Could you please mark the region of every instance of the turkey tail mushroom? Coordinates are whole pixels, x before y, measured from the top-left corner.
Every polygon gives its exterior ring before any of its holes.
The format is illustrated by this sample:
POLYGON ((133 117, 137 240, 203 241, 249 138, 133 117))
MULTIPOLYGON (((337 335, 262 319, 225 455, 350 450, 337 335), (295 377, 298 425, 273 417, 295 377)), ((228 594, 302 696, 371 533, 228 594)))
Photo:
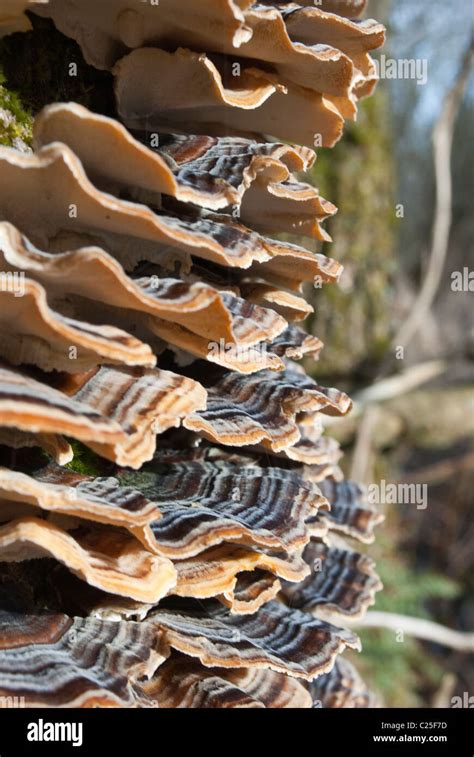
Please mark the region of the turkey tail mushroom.
POLYGON ((321 243, 332 241, 324 224, 338 209, 301 175, 313 167, 318 147, 331 147, 342 137, 345 121, 356 117, 359 99, 372 93, 378 76, 370 53, 384 43, 385 29, 374 20, 353 20, 364 11, 366 0, 328 0, 293 3, 244 0, 162 0, 157 4, 111 0, 0 0, 0 36, 30 29, 33 15, 52 19, 58 30, 76 41, 87 63, 105 71, 115 96, 117 119, 74 102, 52 103, 35 115, 32 152, 0 147, 0 309, 0 695, 25 697, 28 706, 207 708, 369 707, 375 702, 343 651, 360 648, 359 638, 345 624, 365 613, 382 586, 372 560, 343 539, 369 543, 383 517, 370 505, 362 488, 342 476, 339 444, 324 432, 324 416, 345 416, 352 406, 345 392, 321 386, 310 374, 324 343, 300 325, 313 310, 305 296, 307 286, 338 283, 343 266, 321 252, 321 243), (302 246, 301 238, 313 240, 314 252, 302 246))

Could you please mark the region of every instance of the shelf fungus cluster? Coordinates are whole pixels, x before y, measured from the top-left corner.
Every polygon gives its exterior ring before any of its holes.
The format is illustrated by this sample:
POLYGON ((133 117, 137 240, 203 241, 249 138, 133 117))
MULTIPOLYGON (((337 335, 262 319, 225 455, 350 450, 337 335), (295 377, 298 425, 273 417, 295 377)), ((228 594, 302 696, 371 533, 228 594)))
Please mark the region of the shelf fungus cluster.
POLYGON ((300 175, 315 162, 314 146, 332 146, 377 81, 370 51, 383 43, 384 27, 372 20, 353 20, 363 11, 364 0, 324 0, 320 4, 258 2, 250 0, 160 0, 159 5, 129 0, 51 0, 43 2, 0 0, 0 35, 28 29, 33 13, 46 17, 80 44, 86 62, 114 74, 118 121, 75 103, 53 103, 36 114, 31 152, 0 146, 0 360, 0 694, 25 697, 26 706, 203 707, 368 707, 375 702, 343 651, 361 646, 349 623, 363 614, 382 585, 364 548, 381 519, 355 483, 342 479, 339 445, 324 434, 324 417, 348 414, 352 403, 345 393, 319 385, 312 375, 323 344, 300 325, 312 309, 304 297, 305 285, 337 283, 342 269, 337 261, 302 247, 300 237, 329 242, 324 223, 337 209, 300 175))

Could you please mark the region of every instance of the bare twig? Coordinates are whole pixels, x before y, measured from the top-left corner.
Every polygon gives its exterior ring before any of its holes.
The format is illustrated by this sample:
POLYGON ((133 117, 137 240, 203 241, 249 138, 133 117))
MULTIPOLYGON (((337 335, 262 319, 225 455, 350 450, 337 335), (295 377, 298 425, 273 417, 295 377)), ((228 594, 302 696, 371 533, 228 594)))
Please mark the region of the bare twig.
POLYGON ((458 651, 470 653, 474 652, 474 633, 457 631, 446 627, 433 621, 397 614, 379 611, 367 612, 364 617, 349 624, 355 627, 363 627, 384 628, 395 632, 401 631, 411 636, 452 648, 458 651))
POLYGON ((373 459, 374 455, 373 446, 373 433, 379 414, 379 408, 375 405, 371 405, 365 409, 359 424, 352 461, 350 477, 362 483, 368 483, 372 477, 373 459))
POLYGON ((449 708, 457 683, 457 677, 452 673, 447 673, 443 675, 440 687, 433 697, 431 707, 444 709, 449 708))
POLYGON ((460 69, 453 86, 446 96, 440 117, 435 126, 433 135, 434 158, 436 181, 436 200, 430 257, 424 281, 410 314, 401 326, 393 339, 393 345, 405 347, 417 332, 431 307, 440 283, 447 254, 452 218, 452 189, 451 158, 454 128, 472 66, 474 42, 471 38, 469 46, 464 55, 460 69))
MULTIPOLYGON (((369 405, 391 400, 398 396, 403 395, 427 383, 445 372, 448 365, 443 361, 435 360, 418 364, 399 374, 381 379, 370 386, 353 395, 353 408, 347 419, 351 422, 355 417, 359 417, 364 410, 369 405)), ((329 426, 335 423, 342 425, 346 419, 328 416, 324 420, 324 425, 329 426)))
POLYGON ((406 393, 426 383, 440 375, 446 371, 448 365, 443 361, 435 360, 425 362, 414 366, 399 374, 382 379, 376 382, 367 388, 354 395, 354 401, 363 405, 371 403, 389 400, 406 393))

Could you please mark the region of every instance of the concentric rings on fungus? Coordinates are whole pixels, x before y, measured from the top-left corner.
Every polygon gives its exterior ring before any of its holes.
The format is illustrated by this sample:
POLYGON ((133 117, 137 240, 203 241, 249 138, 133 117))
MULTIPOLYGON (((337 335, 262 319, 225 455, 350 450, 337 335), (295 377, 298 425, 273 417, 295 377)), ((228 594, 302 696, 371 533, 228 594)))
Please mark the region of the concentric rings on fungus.
POLYGON ((0 272, 7 283, 0 296, 0 695, 25 697, 27 706, 208 707, 368 707, 375 703, 353 666, 340 653, 360 647, 355 633, 338 625, 363 614, 381 587, 371 558, 350 548, 341 536, 369 543, 382 519, 355 482, 343 480, 338 442, 323 434, 323 414, 344 416, 352 406, 347 394, 321 386, 307 373, 323 348, 319 338, 296 325, 314 310, 305 298, 305 286, 338 283, 343 266, 318 250, 331 239, 323 224, 337 209, 300 175, 313 166, 319 146, 333 146, 342 135, 345 121, 357 117, 358 101, 372 93, 378 76, 371 52, 384 43, 385 29, 374 20, 353 20, 365 9, 366 0, 323 0, 320 4, 240 0, 162 0, 156 5, 115 0, 0 0, 0 35, 31 29, 31 13, 51 19, 60 31, 76 40, 88 63, 113 73, 118 121, 75 102, 53 103, 35 115, 33 152, 0 146, 0 272), (316 252, 298 245, 302 236, 314 240, 316 252))
POLYGON ((156 631, 149 625, 129 622, 119 623, 88 618, 71 618, 64 614, 32 613, 11 609, 6 602, 0 611, 0 693, 4 696, 22 696, 26 707, 128 707, 136 705, 137 699, 134 689, 134 682, 146 675, 151 675, 163 659, 158 652, 159 642, 156 631))
POLYGON ((86 582, 105 591, 145 602, 156 603, 175 586, 177 577, 172 562, 160 556, 151 554, 135 539, 116 530, 93 530, 79 527, 78 532, 69 533, 52 522, 40 518, 24 517, 0 525, 0 562, 18 562, 46 556, 54 558, 86 582))
POLYGON ((292 607, 298 607, 319 617, 335 622, 343 623, 345 618, 358 620, 375 601, 375 594, 382 589, 382 584, 375 570, 373 560, 365 554, 361 554, 337 542, 333 545, 329 538, 327 544, 313 540, 305 548, 303 558, 311 568, 311 574, 298 585, 285 584, 284 593, 292 607))
POLYGON ((232 670, 220 668, 207 668, 194 659, 175 653, 159 668, 158 674, 141 686, 142 693, 161 708, 308 708, 312 706, 311 696, 304 686, 297 680, 271 670, 253 669, 232 670))
POLYGON ((198 659, 208 667, 270 669, 294 677, 309 680, 331 669, 335 659, 346 647, 358 649, 360 644, 357 636, 351 631, 338 628, 299 611, 287 608, 279 602, 272 601, 263 606, 256 615, 231 615, 219 604, 208 601, 204 607, 188 604, 181 609, 159 609, 149 614, 146 622, 162 632, 167 643, 171 648, 198 659))

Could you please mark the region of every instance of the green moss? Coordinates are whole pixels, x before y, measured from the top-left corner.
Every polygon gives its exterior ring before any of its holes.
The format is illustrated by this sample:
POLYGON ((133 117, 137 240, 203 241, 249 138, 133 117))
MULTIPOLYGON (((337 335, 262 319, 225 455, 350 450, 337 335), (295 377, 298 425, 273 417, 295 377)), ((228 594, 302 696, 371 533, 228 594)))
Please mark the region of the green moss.
POLYGON ((115 115, 115 107, 113 89, 113 78, 110 73, 98 71, 85 63, 79 47, 76 43, 58 32, 51 21, 32 16, 33 31, 10 35, 0 40, 0 65, 4 75, 4 85, 9 93, 16 93, 25 112, 34 115, 46 105, 55 102, 74 101, 82 104, 97 112, 111 115, 115 115))
POLYGON ((90 476, 103 476, 106 472, 108 465, 107 461, 104 460, 87 447, 74 440, 68 440, 73 449, 74 455, 73 459, 66 467, 79 473, 90 476))
POLYGON ((0 40, 0 144, 25 150, 31 147, 33 119, 37 112, 51 102, 70 101, 78 102, 97 112, 114 115, 113 79, 110 73, 97 71, 85 63, 78 45, 58 32, 49 20, 32 17, 33 28, 32 32, 13 34, 0 40))
POLYGON ((33 121, 30 108, 23 101, 20 95, 16 92, 8 89, 6 85, 6 77, 0 67, 0 143, 7 146, 16 147, 19 149, 31 146, 32 138, 32 123, 33 121))

